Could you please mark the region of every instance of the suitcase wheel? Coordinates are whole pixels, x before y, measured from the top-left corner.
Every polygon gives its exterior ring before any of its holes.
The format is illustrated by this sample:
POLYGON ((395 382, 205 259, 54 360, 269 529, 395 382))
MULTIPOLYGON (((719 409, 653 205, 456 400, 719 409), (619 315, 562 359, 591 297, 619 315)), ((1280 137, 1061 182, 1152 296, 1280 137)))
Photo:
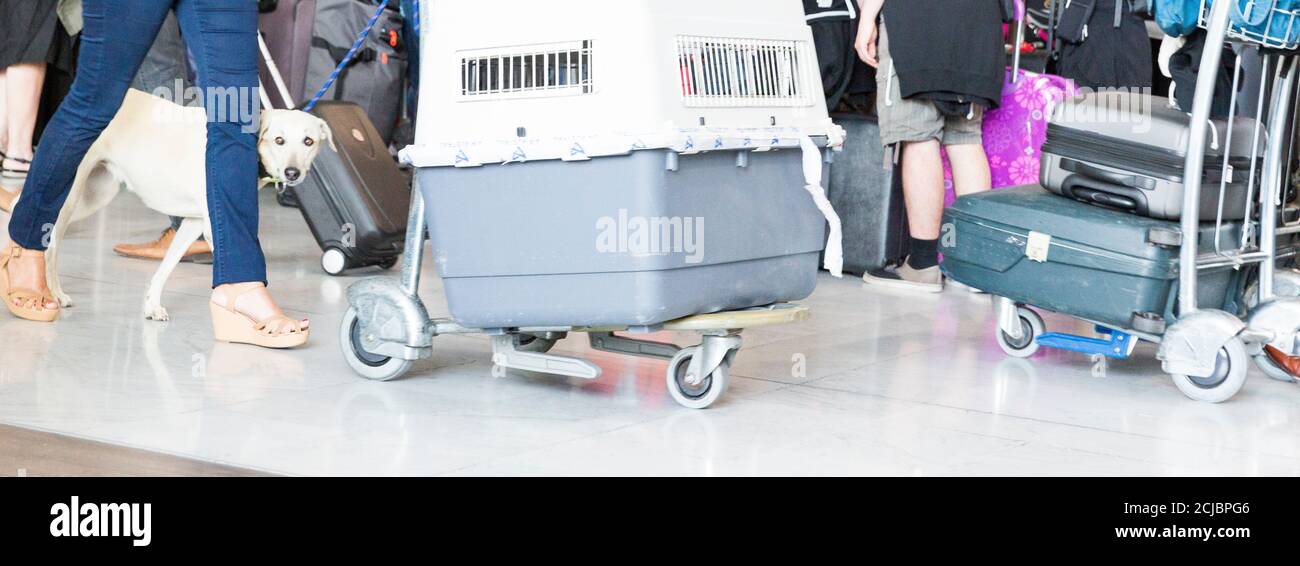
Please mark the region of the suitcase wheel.
POLYGON ((328 274, 332 276, 336 276, 340 275, 350 267, 348 257, 343 251, 336 248, 330 248, 325 250, 321 257, 321 268, 328 274))

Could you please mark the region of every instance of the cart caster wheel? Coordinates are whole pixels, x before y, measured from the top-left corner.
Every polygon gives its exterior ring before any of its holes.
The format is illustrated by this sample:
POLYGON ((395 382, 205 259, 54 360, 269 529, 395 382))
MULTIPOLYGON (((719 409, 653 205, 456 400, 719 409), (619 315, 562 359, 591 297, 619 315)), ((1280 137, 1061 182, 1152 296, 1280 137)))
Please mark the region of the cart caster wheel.
POLYGON ((321 260, 321 268, 328 274, 332 276, 338 276, 348 269, 348 262, 346 254, 343 251, 336 248, 329 248, 322 253, 321 260))
POLYGON ((1261 353, 1255 356, 1255 361, 1258 368, 1267 376, 1272 379, 1289 383, 1297 382, 1297 378, 1284 369, 1280 367, 1269 357, 1267 353, 1261 353))
POLYGON ((704 409, 709 407, 721 397, 729 384, 730 366, 736 354, 734 350, 729 352, 721 364, 698 385, 692 386, 686 383, 686 375, 692 359, 699 351, 699 347, 689 347, 681 350, 670 360, 666 372, 667 389, 674 400, 684 407, 694 409, 704 409))
POLYGON ((1240 338, 1234 338, 1223 346, 1218 355, 1214 374, 1208 377, 1194 377, 1176 374, 1172 375, 1174 383, 1185 395, 1194 400, 1212 403, 1221 403, 1233 397, 1242 388, 1248 373, 1250 358, 1240 338))
POLYGON ((383 270, 389 270, 396 266, 399 261, 400 257, 396 257, 392 258, 386 259, 376 265, 383 270))
POLYGON ((1038 313, 1026 307, 1018 307, 1019 318, 1022 328, 1022 337, 1018 340, 1014 340, 1001 329, 997 329, 997 340, 999 345, 1007 355, 1018 358, 1028 358, 1032 356, 1038 351, 1040 346, 1035 340, 1045 332, 1044 321, 1038 313))
POLYGON ((373 354, 365 350, 362 346, 361 328, 355 308, 349 308, 343 319, 341 326, 340 343, 346 361, 355 372, 367 379, 377 381, 389 381, 400 377, 407 373, 412 365, 412 361, 373 354))
POLYGON ((534 334, 524 333, 514 334, 514 343, 515 349, 522 352, 541 353, 548 353, 559 342, 560 338, 548 338, 534 334))

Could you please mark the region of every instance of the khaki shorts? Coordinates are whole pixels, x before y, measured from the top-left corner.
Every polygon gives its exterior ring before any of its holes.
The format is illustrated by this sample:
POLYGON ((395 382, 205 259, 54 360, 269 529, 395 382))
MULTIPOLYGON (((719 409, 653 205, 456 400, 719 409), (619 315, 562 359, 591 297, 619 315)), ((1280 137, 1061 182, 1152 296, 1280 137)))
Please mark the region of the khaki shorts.
POLYGON ((889 50, 886 30, 882 21, 879 28, 878 58, 881 72, 877 72, 878 93, 877 98, 877 110, 883 146, 892 146, 901 142, 917 142, 935 139, 945 146, 956 145, 982 144, 982 108, 976 110, 973 116, 947 116, 940 112, 932 102, 922 99, 903 99, 897 73, 894 68, 889 50))

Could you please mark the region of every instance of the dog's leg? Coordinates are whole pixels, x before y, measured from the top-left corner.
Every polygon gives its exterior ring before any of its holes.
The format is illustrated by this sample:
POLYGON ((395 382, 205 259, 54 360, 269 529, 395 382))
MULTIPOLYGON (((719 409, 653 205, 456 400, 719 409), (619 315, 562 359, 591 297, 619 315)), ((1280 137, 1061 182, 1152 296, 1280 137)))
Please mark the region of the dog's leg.
POLYGON ((188 249, 199 237, 203 230, 202 219, 186 218, 182 222, 161 264, 152 279, 145 298, 143 311, 146 319, 158 321, 169 321, 169 316, 166 310, 161 304, 161 296, 165 283, 188 249))
POLYGON ((52 297, 64 308, 73 307, 73 301, 62 289, 59 274, 59 259, 61 246, 68 230, 73 222, 85 194, 88 189, 91 176, 97 166, 92 159, 86 159, 78 170, 68 196, 53 226, 43 227, 43 237, 48 237, 46 255, 46 281, 52 297))

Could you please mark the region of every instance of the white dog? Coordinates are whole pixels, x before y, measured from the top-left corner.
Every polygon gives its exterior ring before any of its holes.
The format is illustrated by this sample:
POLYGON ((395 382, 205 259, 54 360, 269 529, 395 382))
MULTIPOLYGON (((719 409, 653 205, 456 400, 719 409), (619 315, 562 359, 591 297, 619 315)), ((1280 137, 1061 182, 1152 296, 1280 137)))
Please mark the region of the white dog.
MULTIPOLYGON (((161 303, 162 288, 187 249, 202 235, 214 246, 206 199, 206 114, 203 108, 186 107, 140 91, 130 90, 118 114, 88 152, 78 170, 69 195, 54 226, 46 254, 48 283, 51 293, 63 308, 73 304, 62 288, 58 274, 58 250, 69 225, 90 216, 107 206, 123 187, 139 196, 147 207, 166 215, 184 218, 146 293, 143 311, 147 319, 165 321, 170 317, 161 303)), ((287 110, 267 110, 262 113, 257 150, 266 175, 259 188, 280 182, 293 187, 304 181, 324 142, 334 147, 333 136, 325 121, 304 112, 287 110)))

